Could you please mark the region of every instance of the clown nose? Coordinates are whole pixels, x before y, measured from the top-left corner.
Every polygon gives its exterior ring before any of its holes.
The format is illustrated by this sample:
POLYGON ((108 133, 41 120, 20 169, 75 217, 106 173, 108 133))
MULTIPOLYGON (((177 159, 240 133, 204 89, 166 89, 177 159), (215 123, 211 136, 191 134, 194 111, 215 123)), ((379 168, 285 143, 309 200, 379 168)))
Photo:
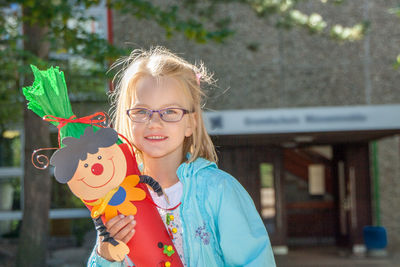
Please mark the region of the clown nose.
POLYGON ((103 171, 103 166, 101 164, 97 163, 93 165, 91 169, 92 173, 95 175, 101 175, 103 171))

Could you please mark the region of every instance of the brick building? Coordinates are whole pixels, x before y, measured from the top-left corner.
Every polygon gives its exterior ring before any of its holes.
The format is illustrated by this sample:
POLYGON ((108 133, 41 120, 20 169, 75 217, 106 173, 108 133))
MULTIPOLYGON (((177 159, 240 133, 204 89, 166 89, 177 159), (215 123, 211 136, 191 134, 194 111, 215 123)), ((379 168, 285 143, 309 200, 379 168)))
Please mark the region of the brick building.
MULTIPOLYGON (((329 22, 350 25, 366 20, 370 21, 370 29, 362 41, 339 43, 317 35, 311 35, 302 29, 284 30, 275 28, 270 20, 259 18, 249 6, 234 3, 217 6, 216 14, 229 15, 232 19, 231 27, 236 30, 235 35, 222 44, 196 44, 179 35, 167 39, 163 31, 156 23, 143 20, 138 20, 118 14, 113 14, 113 34, 115 43, 130 48, 147 48, 161 44, 192 62, 201 61, 213 72, 218 80, 218 87, 208 92, 207 109, 220 111, 228 110, 239 116, 250 110, 257 117, 257 111, 267 117, 284 112, 290 117, 308 110, 314 113, 332 111, 331 115, 336 116, 345 110, 356 116, 366 116, 364 124, 345 119, 334 126, 329 120, 321 124, 323 129, 311 128, 300 130, 295 125, 275 131, 264 125, 254 132, 211 132, 220 152, 220 166, 233 174, 249 191, 265 220, 273 245, 284 250, 288 247, 298 245, 334 244, 363 250, 362 228, 381 219, 381 225, 387 229, 390 249, 400 248, 400 210, 394 208, 400 200, 399 138, 400 126, 396 115, 400 102, 400 71, 393 68, 393 63, 400 50, 400 20, 387 10, 397 5, 396 1, 374 1, 354 0, 335 6, 322 4, 318 1, 304 1, 300 9, 306 13, 318 12, 329 22), (376 126, 381 120, 368 117, 379 113, 382 118, 392 118, 383 127, 376 126), (380 195, 380 211, 378 215, 374 199, 380 195), (374 192, 374 181, 379 177, 379 192, 374 192), (376 153, 371 146, 373 140, 378 140, 376 153), (373 163, 374 152, 379 157, 375 167, 373 163), (373 175, 373 170, 378 170, 377 177, 373 175)), ((213 112, 206 116, 211 119, 213 112)))

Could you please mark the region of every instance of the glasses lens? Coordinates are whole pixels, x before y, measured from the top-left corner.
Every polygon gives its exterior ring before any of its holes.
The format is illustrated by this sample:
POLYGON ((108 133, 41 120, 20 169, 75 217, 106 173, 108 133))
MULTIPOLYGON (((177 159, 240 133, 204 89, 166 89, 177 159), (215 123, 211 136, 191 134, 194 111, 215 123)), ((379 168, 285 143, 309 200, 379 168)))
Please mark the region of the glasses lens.
POLYGON ((180 109, 173 108, 170 108, 166 109, 160 110, 160 113, 163 120, 169 122, 175 122, 181 120, 184 114, 184 111, 180 109))
POLYGON ((131 109, 128 114, 132 121, 137 122, 146 122, 149 117, 150 113, 151 112, 146 109, 141 108, 137 108, 135 109, 131 109))

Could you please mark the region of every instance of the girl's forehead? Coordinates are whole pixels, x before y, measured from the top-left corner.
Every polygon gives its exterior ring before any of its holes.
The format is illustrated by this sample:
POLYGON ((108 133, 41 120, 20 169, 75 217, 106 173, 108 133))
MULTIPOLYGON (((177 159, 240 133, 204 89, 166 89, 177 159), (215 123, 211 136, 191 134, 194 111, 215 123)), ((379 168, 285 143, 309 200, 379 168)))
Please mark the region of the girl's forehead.
POLYGON ((188 99, 182 84, 176 79, 172 77, 161 77, 157 78, 149 76, 145 76, 139 80, 136 86, 136 90, 134 102, 135 105, 143 105, 148 106, 152 108, 160 108, 164 106, 172 105, 176 105, 186 107, 189 103, 188 99))
POLYGON ((137 90, 148 90, 154 88, 160 87, 161 88, 179 87, 180 85, 177 79, 173 77, 168 76, 160 77, 155 77, 148 75, 143 77, 142 77, 138 80, 137 85, 137 90))

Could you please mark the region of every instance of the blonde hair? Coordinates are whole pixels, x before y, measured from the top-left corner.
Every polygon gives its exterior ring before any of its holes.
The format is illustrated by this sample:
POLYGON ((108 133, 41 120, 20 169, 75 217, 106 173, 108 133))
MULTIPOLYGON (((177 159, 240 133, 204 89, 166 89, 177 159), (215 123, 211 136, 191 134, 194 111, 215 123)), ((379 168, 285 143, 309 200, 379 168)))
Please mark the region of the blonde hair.
MULTIPOLYGON (((139 49, 135 50, 127 57, 119 60, 113 64, 112 68, 123 65, 121 69, 115 76, 116 86, 114 91, 110 94, 111 98, 112 110, 111 114, 114 121, 116 130, 130 140, 133 140, 132 131, 132 122, 126 114, 126 110, 130 109, 135 101, 136 90, 136 86, 139 80, 144 77, 150 76, 156 79, 163 77, 172 77, 178 81, 190 105, 189 110, 195 113, 196 126, 191 136, 185 138, 183 148, 183 161, 185 161, 187 153, 191 153, 191 157, 187 161, 191 162, 201 157, 214 162, 218 160, 215 149, 211 139, 206 130, 202 116, 202 102, 205 96, 200 86, 200 81, 204 84, 212 84, 214 81, 202 63, 197 66, 189 63, 166 49, 162 47, 154 47, 147 51, 139 49)), ((143 163, 143 157, 142 153, 139 149, 135 148, 135 153, 139 163, 143 163)))

